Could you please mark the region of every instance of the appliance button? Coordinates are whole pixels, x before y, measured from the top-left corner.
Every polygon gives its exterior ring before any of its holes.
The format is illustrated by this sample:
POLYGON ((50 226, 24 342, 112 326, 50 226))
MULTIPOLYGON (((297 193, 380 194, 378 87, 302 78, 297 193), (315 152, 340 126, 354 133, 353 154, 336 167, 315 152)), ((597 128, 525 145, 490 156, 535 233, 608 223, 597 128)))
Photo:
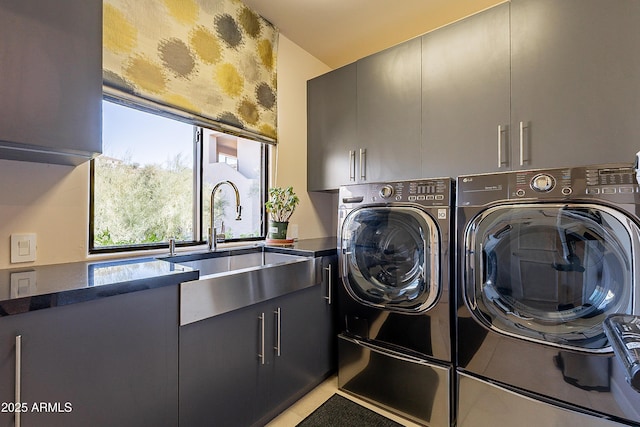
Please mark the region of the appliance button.
POLYGON ((435 200, 440 200, 438 201, 444 200, 444 195, 435 195, 435 200))
POLYGON ((411 203, 412 202, 417 200, 417 197, 414 195, 412 195, 408 197, 408 199, 411 203))
POLYGON ((400 195, 396 195, 395 198, 396 201, 400 201, 402 200, 402 196, 400 195))
POLYGON ((619 193, 626 193, 624 194, 632 193, 634 192, 634 188, 632 187, 619 187, 618 190, 619 193))
POLYGON ((518 189, 517 191, 516 189, 516 193, 515 191, 516 196, 520 197, 524 197, 525 195, 525 190, 523 189, 518 189))
POLYGON ((598 194, 600 193, 600 189, 598 188, 587 188, 586 193, 589 194, 598 194))
POLYGON ((427 195, 426 198, 426 200, 434 200, 434 195, 427 195))
POLYGON ((572 194, 572 188, 570 187, 563 187, 561 191, 563 195, 568 195, 572 194))
POLYGON ((602 191, 603 194, 615 194, 616 192, 616 188, 614 187, 605 187, 607 188, 603 188, 602 191))
POLYGON ((417 195, 417 200, 419 201, 423 201, 425 200, 425 196, 423 195, 419 195, 418 197, 417 195))

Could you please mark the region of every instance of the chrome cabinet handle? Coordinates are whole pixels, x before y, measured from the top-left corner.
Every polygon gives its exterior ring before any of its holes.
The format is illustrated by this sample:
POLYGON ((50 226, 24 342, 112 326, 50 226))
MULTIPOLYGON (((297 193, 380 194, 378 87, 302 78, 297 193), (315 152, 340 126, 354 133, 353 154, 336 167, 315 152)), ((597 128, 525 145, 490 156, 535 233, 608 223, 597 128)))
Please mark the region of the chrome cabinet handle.
POLYGON ((362 180, 366 180, 366 149, 361 148, 359 152, 360 156, 360 179, 362 180))
POLYGON ((258 318, 260 321, 260 330, 261 328, 260 337, 260 352, 258 355, 261 361, 260 364, 263 365, 265 364, 265 318, 264 311, 258 318))
POLYGON ((323 298, 327 300, 329 305, 333 304, 332 303, 332 264, 328 264, 328 265, 325 269, 327 272, 327 295, 323 298))
POLYGON ((519 162, 520 166, 523 166, 525 161, 524 156, 524 143, 525 129, 529 129, 528 121, 526 125, 525 126, 525 122, 521 121, 520 121, 519 125, 520 143, 520 155, 519 162))
POLYGON ((276 351, 276 356, 281 356, 281 309, 279 306, 274 312, 276 319, 276 345, 274 348, 276 351))
POLYGON ((502 158, 503 148, 503 134, 506 134, 507 129, 506 125, 504 128, 502 125, 498 125, 497 130, 497 152, 498 164, 498 168, 500 168, 507 162, 504 162, 502 158))
POLYGON ((350 150, 349 153, 349 177, 350 181, 355 181, 356 167, 356 159, 355 150, 350 150))
POLYGON ((21 335, 17 335, 15 338, 15 400, 14 402, 16 405, 14 423, 14 427, 20 427, 21 423, 21 356, 21 335))

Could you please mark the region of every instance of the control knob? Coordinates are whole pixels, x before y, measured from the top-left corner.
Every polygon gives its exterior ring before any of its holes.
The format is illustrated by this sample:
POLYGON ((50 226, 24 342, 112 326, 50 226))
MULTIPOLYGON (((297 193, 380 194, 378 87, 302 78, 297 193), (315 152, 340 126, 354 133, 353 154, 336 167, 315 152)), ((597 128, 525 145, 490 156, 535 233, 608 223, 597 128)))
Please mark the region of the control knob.
POLYGON ((555 180, 552 176, 547 174, 542 173, 533 177, 530 185, 532 189, 538 192, 546 192, 550 191, 554 188, 555 184, 555 180))
POLYGON ((380 189, 379 194, 381 198, 386 199, 390 197, 394 194, 394 190, 392 186, 390 185, 385 185, 380 189))

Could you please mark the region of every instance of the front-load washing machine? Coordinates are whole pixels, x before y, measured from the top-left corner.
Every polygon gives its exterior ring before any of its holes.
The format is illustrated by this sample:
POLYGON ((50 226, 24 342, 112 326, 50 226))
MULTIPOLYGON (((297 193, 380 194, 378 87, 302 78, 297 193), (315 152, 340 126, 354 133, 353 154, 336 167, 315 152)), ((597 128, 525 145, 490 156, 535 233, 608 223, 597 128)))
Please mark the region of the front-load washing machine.
POLYGON ((616 359, 603 328, 603 322, 611 313, 638 314, 640 310, 640 230, 639 226, 640 192, 632 165, 615 164, 541 170, 526 170, 491 174, 460 176, 457 181, 457 275, 456 301, 458 405, 458 426, 511 425, 528 426, 551 425, 638 425, 640 421, 640 395, 627 384, 623 365, 616 359))
POLYGON ((450 301, 449 282, 451 261, 450 252, 451 209, 453 182, 450 178, 440 178, 394 182, 358 184, 341 187, 339 194, 338 254, 342 284, 339 296, 339 308, 342 332, 339 336, 339 364, 338 379, 340 388, 420 423, 431 426, 450 426, 452 422, 452 313, 450 301))

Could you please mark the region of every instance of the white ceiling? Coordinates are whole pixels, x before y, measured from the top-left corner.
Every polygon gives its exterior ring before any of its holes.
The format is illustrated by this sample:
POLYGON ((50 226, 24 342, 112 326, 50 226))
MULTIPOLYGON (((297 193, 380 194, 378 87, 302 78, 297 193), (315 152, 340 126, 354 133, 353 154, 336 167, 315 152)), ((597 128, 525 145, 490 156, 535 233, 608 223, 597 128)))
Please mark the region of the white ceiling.
POLYGON ((244 0, 244 3, 279 28, 280 32, 290 40, 330 67, 336 68, 462 18, 504 1, 505 0, 244 0))

